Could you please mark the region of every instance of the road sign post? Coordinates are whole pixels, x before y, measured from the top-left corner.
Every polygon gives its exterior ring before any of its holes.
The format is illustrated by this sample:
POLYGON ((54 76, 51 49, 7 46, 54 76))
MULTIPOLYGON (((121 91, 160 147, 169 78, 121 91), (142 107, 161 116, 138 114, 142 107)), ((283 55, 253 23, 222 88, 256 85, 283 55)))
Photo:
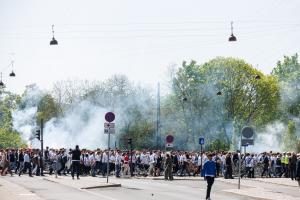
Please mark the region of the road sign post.
POLYGON ((166 141, 165 148, 171 148, 175 145, 173 143, 174 141, 174 136, 172 135, 167 135, 166 137, 166 141))
MULTIPOLYGON (((110 154, 109 156, 110 152, 110 142, 111 126, 115 127, 114 126, 114 123, 110 123, 114 121, 115 117, 114 113, 110 112, 109 112, 105 114, 105 120, 109 123, 104 123, 104 133, 107 128, 108 132, 107 130, 108 134, 108 147, 107 164, 107 184, 109 180, 109 162, 110 154)), ((114 131, 114 128, 113 129, 114 131)))
POLYGON ((254 131, 252 127, 246 126, 244 127, 243 128, 241 134, 240 140, 240 144, 239 159, 239 172, 238 185, 238 189, 240 189, 241 172, 241 158, 242 146, 245 146, 245 153, 246 151, 246 146, 251 145, 249 144, 253 145, 254 142, 253 141, 254 131))

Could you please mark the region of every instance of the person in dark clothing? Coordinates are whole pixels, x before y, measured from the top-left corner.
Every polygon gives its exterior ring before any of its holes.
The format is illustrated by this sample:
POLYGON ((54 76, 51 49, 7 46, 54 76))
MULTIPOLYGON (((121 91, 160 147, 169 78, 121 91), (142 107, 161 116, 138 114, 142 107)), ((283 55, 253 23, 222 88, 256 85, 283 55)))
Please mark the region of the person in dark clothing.
POLYGON ((267 153, 263 153, 262 161, 263 163, 263 170, 261 174, 261 176, 262 178, 265 174, 266 172, 266 178, 267 176, 271 177, 270 173, 269 172, 269 159, 268 155, 265 154, 267 153))
POLYGON ((232 173, 233 173, 231 155, 231 153, 228 153, 225 159, 226 169, 225 179, 233 179, 232 173))
POLYGON ((176 173, 179 171, 178 157, 175 155, 174 156, 174 152, 171 152, 171 156, 173 164, 173 172, 176 173))
POLYGON ((296 169, 297 161, 297 157, 295 153, 292 153, 292 155, 289 160, 289 169, 291 178, 293 181, 296 177, 296 169))
POLYGON ((300 153, 297 154, 298 157, 296 167, 296 176, 295 177, 297 178, 295 178, 298 182, 299 188, 300 186, 300 153))
POLYGON ((19 150, 19 152, 17 158, 17 166, 15 172, 16 174, 24 169, 24 155, 23 150, 19 150))
POLYGON ((162 167, 163 162, 162 164, 163 160, 160 153, 159 153, 156 161, 155 170, 155 174, 156 176, 160 176, 160 172, 162 167))
POLYGON ((201 171, 201 175, 207 182, 207 187, 206 200, 210 200, 210 194, 212 186, 214 182, 214 179, 216 175, 216 164, 213 160, 212 162, 212 154, 208 154, 207 157, 208 159, 209 160, 204 163, 202 173, 201 171))
POLYGON ((71 176, 72 174, 72 179, 74 179, 74 175, 76 171, 77 179, 79 179, 80 167, 80 162, 81 152, 78 145, 77 144, 75 150, 72 151, 72 169, 71 176))
POLYGON ((169 181, 173 180, 172 170, 173 166, 173 164, 171 156, 168 154, 166 154, 165 167, 165 173, 164 171, 165 180, 171 180, 169 181))

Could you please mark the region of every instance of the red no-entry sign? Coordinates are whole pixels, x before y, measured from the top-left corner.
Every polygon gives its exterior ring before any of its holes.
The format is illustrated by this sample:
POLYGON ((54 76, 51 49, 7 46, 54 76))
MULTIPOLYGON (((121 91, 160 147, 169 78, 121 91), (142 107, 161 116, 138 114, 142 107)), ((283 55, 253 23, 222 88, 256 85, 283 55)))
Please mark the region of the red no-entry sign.
POLYGON ((115 114, 112 112, 107 112, 105 115, 105 120, 108 122, 113 122, 115 118, 115 114))
POLYGON ((169 143, 173 143, 174 141, 174 136, 172 135, 167 135, 166 138, 166 142, 169 143))

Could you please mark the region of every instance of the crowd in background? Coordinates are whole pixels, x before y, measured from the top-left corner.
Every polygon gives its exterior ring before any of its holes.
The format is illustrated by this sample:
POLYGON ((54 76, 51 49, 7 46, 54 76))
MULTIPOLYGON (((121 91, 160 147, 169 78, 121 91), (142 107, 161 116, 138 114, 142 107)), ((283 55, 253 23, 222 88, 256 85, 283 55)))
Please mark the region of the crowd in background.
MULTIPOLYGON (((72 174, 73 179, 76 173, 78 179, 80 174, 82 176, 106 176, 107 172, 111 175, 118 177, 149 176, 159 176, 164 175, 166 180, 172 180, 174 175, 181 176, 198 176, 201 172, 202 164, 208 160, 207 153, 193 152, 179 151, 143 150, 139 151, 135 150, 131 151, 117 149, 108 151, 99 149, 95 150, 79 149, 78 145, 75 149, 50 149, 47 147, 42 154, 39 149, 0 149, 0 169, 1 175, 12 174, 16 174, 20 176, 26 172, 30 176, 34 175, 39 176, 47 173, 57 176, 72 174)), ((300 153, 288 152, 277 153, 273 152, 265 152, 257 154, 253 153, 241 154, 241 178, 268 177, 284 177, 296 180, 300 180, 300 153)), ((238 175, 239 157, 239 152, 209 152, 213 155, 212 159, 216 164, 216 176, 231 179, 238 175)))

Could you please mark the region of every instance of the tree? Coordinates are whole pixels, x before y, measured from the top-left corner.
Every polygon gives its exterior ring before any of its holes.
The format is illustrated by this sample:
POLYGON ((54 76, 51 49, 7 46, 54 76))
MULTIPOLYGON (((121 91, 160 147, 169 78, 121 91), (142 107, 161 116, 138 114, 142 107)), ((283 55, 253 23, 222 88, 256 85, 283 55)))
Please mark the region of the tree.
POLYGON ((0 148, 17 148, 24 147, 27 145, 22 140, 20 136, 17 132, 13 131, 9 131, 5 129, 1 128, 0 129, 0 148))
POLYGON ((175 101, 168 106, 174 106, 174 109, 164 109, 176 111, 178 118, 174 123, 184 125, 176 131, 184 132, 185 139, 183 143, 191 147, 195 146, 198 138, 201 135, 213 140, 221 129, 226 130, 226 136, 232 138, 232 144, 237 145, 236 137, 240 134, 241 128, 245 125, 249 125, 258 126, 271 121, 274 119, 274 112, 276 112, 279 99, 279 91, 277 79, 272 76, 266 76, 242 60, 233 58, 226 58, 218 57, 201 65, 197 65, 195 61, 191 61, 188 65, 185 61, 182 66, 172 78, 172 93, 167 101, 175 101), (235 127, 228 132, 228 124, 235 127))
POLYGON ((297 53, 293 55, 289 57, 290 56, 284 56, 284 57, 283 61, 279 61, 277 62, 277 66, 272 70, 272 74, 278 77, 282 81, 289 81, 287 80, 296 75, 294 74, 297 73, 300 71, 300 64, 298 60, 298 55, 297 53))
POLYGON ((295 122, 291 120, 288 123, 288 127, 283 139, 283 150, 286 151, 296 151, 297 149, 297 142, 298 142, 296 134, 296 129, 295 122))
POLYGON ((43 96, 39 102, 37 112, 37 122, 39 123, 41 119, 43 119, 45 123, 46 122, 51 119, 59 116, 59 107, 52 96, 49 94, 47 94, 43 96))
POLYGON ((278 115, 281 120, 286 121, 289 119, 289 116, 299 116, 300 114, 300 64, 298 60, 298 54, 295 54, 291 56, 284 56, 284 57, 283 61, 279 61, 277 62, 277 66, 273 69, 272 74, 278 78, 280 84, 281 94, 280 111, 279 109, 278 115))
POLYGON ((0 106, 0 126, 1 124, 0 133, 0 148, 19 147, 21 147, 26 146, 25 145, 20 136, 17 132, 13 131, 13 127, 12 110, 16 108, 20 100, 20 96, 12 93, 8 91, 3 91, 1 94, 0 99, 1 97, 0 106))

